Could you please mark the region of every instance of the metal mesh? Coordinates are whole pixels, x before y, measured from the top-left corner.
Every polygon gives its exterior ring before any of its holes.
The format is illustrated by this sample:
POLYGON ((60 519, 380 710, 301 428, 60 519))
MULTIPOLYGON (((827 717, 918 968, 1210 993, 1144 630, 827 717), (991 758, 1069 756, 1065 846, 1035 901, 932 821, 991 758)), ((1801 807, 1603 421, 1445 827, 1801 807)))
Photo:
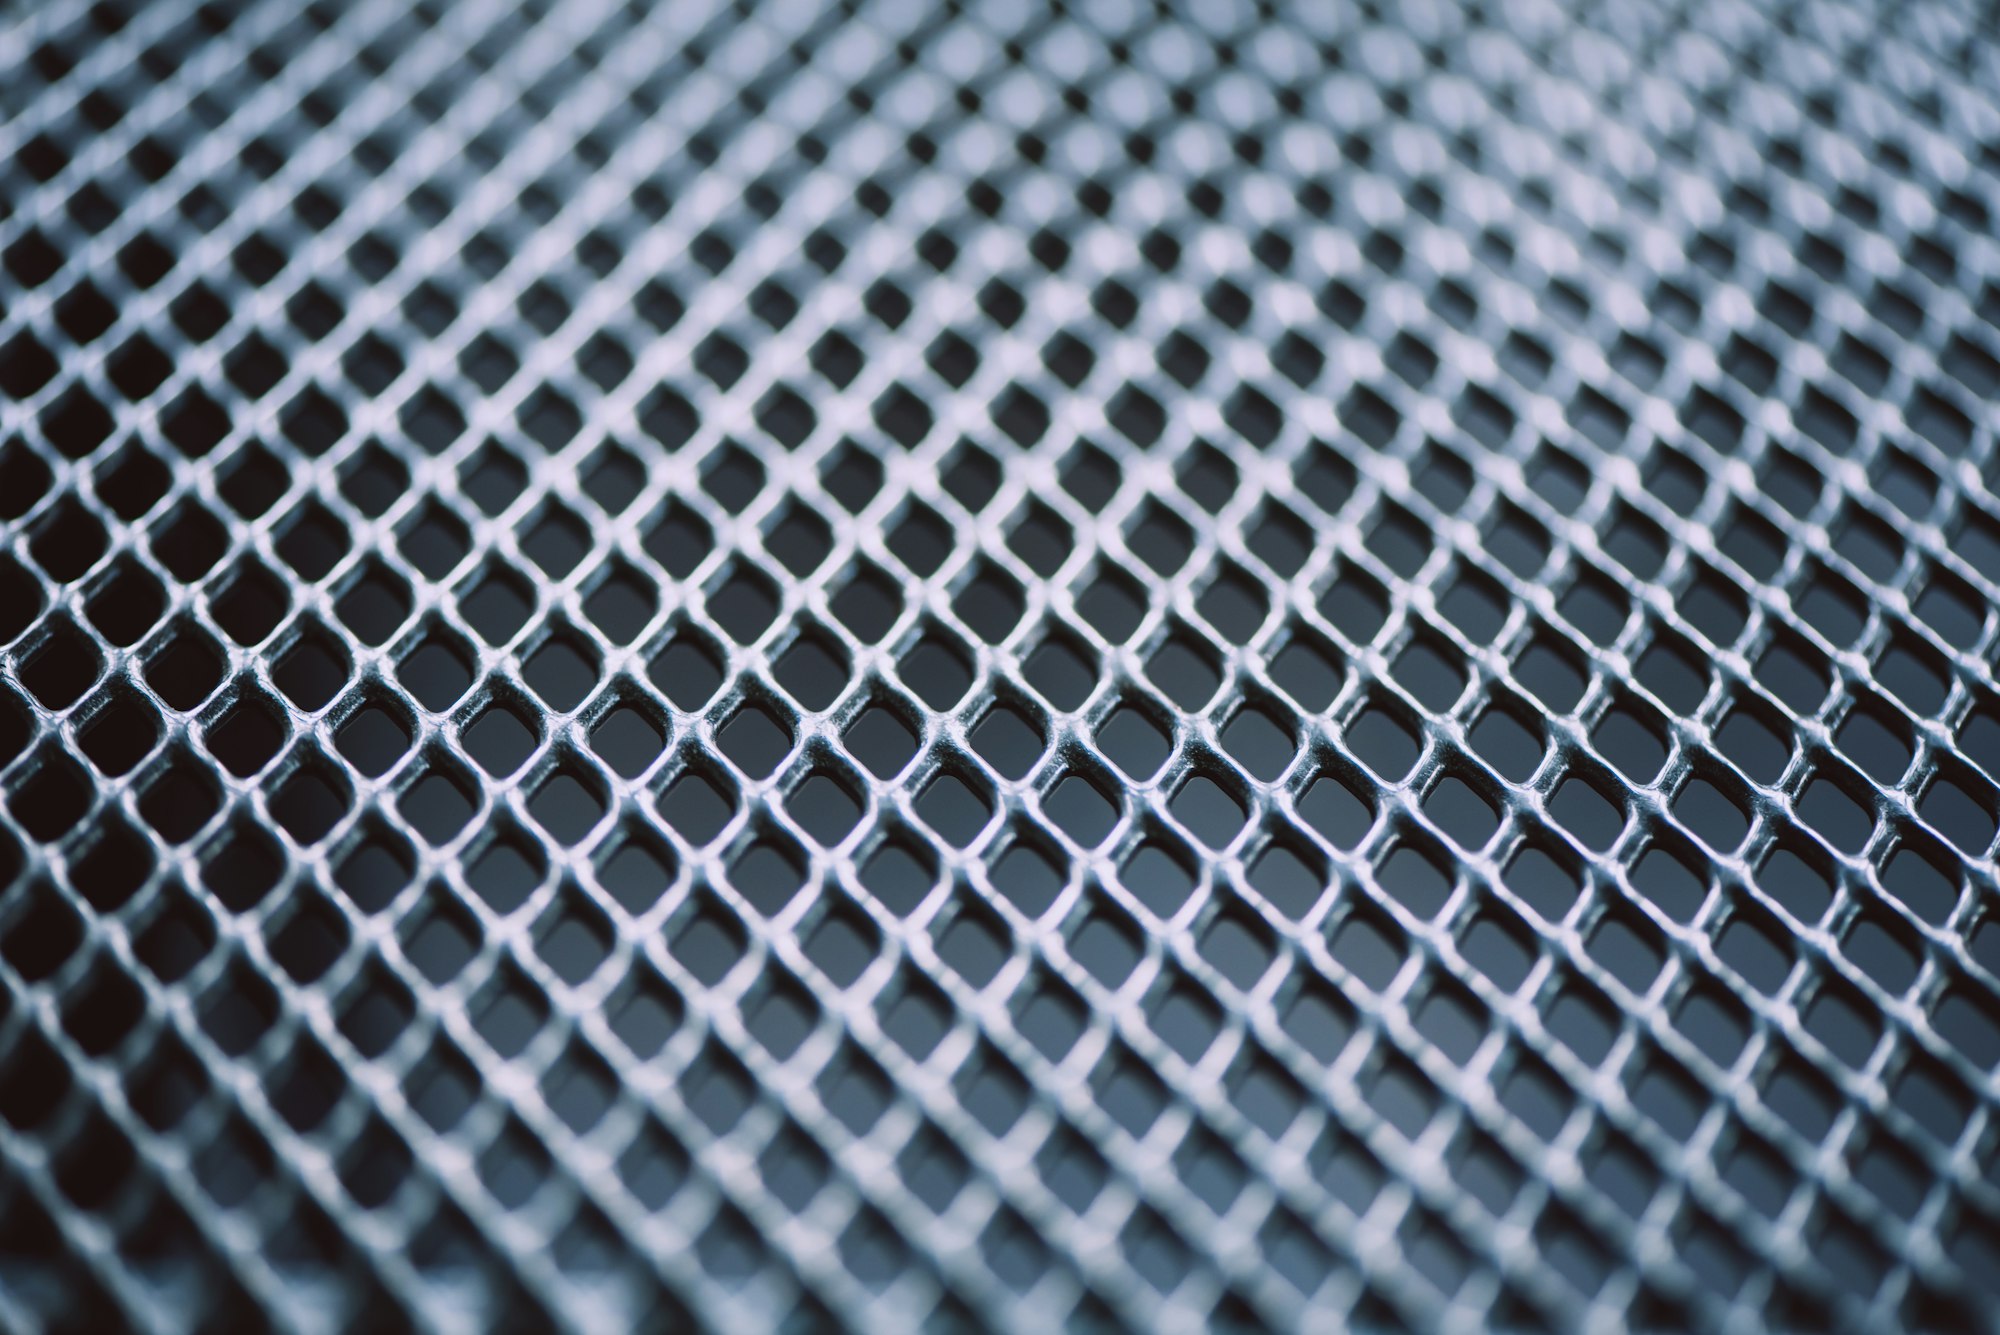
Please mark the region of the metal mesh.
POLYGON ((1995 391, 2000 389, 2000 42, 1977 4, 1757 3, 1028 4, 162 3, 58 2, 0 21, 0 1326, 704 1326, 1990 1328, 2000 1270, 2000 925, 1995 925, 1995 391))

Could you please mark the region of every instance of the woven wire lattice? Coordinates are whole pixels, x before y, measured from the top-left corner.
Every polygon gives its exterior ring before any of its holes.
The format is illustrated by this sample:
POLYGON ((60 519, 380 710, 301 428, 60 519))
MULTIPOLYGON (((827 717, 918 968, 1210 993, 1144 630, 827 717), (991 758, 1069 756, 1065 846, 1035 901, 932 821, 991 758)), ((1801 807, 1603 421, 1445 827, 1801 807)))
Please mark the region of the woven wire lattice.
POLYGON ((1978 6, 1943 2, 1071 5, 61 2, 0 18, 0 1316, 8 1329, 429 1326, 1675 1328, 1990 1327, 2000 1275, 2000 926, 1994 923, 2000 336, 2000 44, 1978 6))

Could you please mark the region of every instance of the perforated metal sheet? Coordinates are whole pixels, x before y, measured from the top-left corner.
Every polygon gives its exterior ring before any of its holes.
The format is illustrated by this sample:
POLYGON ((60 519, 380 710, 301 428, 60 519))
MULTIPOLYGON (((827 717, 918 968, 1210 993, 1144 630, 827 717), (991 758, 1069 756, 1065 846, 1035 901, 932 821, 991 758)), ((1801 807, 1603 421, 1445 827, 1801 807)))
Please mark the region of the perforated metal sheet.
POLYGON ((0 1327, 640 1327, 1991 1328, 2000 1269, 2000 929, 1995 914, 1995 390, 2000 388, 2000 45, 1980 5, 1923 3, 1043 5, 59 3, 0 22, 0 1327))

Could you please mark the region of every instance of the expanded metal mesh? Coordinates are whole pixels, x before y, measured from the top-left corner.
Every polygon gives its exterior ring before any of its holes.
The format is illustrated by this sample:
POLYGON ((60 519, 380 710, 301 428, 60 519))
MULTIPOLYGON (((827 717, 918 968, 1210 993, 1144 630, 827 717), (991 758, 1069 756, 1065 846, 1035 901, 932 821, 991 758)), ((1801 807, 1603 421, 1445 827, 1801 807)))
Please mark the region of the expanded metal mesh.
POLYGON ((173 3, 59 2, 0 22, 0 1327, 640 1327, 1991 1328, 2000 1270, 2000 927, 1994 920, 2000 340, 2000 44, 1980 5, 1945 3, 1070 4, 173 3))

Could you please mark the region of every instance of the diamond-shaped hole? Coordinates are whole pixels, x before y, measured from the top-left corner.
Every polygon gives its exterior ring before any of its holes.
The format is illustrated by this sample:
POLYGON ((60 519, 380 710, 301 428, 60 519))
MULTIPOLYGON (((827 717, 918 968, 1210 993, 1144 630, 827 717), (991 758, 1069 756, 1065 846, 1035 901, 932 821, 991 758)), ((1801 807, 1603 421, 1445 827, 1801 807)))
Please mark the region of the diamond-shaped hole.
POLYGON ((389 771, 411 748, 414 732, 411 721, 387 699, 371 699, 344 719, 335 734, 335 749, 364 776, 375 779, 389 771))
POLYGON ((1624 828, 1626 816, 1621 803, 1605 793, 1598 784, 1574 774, 1562 780, 1550 802, 1550 811, 1558 823, 1587 847, 1599 852, 1610 848, 1624 828))
POLYGON ((725 680, 725 657, 709 638, 689 627, 682 627, 674 633, 649 668, 648 676, 674 706, 686 712, 699 710, 713 699, 725 680))
POLYGON ((1133 703, 1121 703, 1100 725, 1096 733, 1098 745, 1115 766, 1133 779, 1143 782, 1157 774, 1172 752, 1171 733, 1143 707, 1133 703))
POLYGON ((993 809, 991 801, 975 783, 955 773, 945 772, 934 779, 924 788, 916 803, 917 814, 933 829, 954 846, 962 848, 969 845, 990 819, 993 809))
POLYGON ((659 804, 661 812, 671 826, 691 843, 701 846, 711 842, 728 823, 735 813, 734 793, 726 785, 698 770, 691 769, 682 773, 667 789, 659 804))
POLYGON ((167 764, 146 782, 139 799, 139 815, 163 838, 173 844, 185 844, 207 825, 221 807, 222 798, 207 767, 185 750, 176 749, 169 752, 167 764))
POLYGON ((533 982, 511 962, 498 972, 473 1000, 470 1008, 475 1029, 497 1056, 510 1061, 519 1057, 530 1047, 546 1025, 550 1012, 547 1001, 533 982))
POLYGON ((365 913, 375 913, 389 905, 411 881, 415 865, 413 852, 406 841, 378 820, 366 821, 336 865, 334 882, 352 904, 365 913))
POLYGON ((509 643, 526 627, 536 608, 537 598, 534 588, 526 579, 504 564, 490 563, 471 581, 460 589, 456 602, 459 613, 480 637, 495 647, 509 643))
POLYGON ((307 623, 288 649, 281 651, 271 672, 272 680, 282 694, 300 709, 315 712, 325 707, 347 684, 351 662, 339 640, 316 624, 307 623))
POLYGON ((904 604, 900 586, 878 567, 869 563, 860 565, 832 588, 828 605, 835 619, 865 645, 879 643, 903 615, 904 604))
POLYGON ((1100 846, 1116 824, 1119 816, 1118 806, 1106 794, 1102 785, 1078 772, 1071 772, 1059 780, 1042 804, 1054 824, 1073 840, 1087 848, 1100 846))
POLYGON ((269 937, 272 958, 301 986, 309 986, 324 976, 346 951, 350 936, 345 920, 323 899, 312 896, 295 905, 283 922, 269 937))
POLYGON ((850 905, 836 904, 811 931, 804 941, 805 954, 835 986, 844 989, 851 986, 874 961, 880 946, 879 934, 868 918, 850 905))
POLYGON ((759 913, 768 918, 779 916, 794 900, 806 883, 805 857, 792 839, 774 831, 754 839, 739 852, 730 864, 729 881, 759 913))
POLYGON ((758 640, 775 621, 779 610, 779 594, 774 584, 752 566, 742 565, 730 572, 721 583, 710 589, 706 604, 710 616, 738 644, 748 645, 758 640))
POLYGON ((461 745, 477 765, 496 778, 504 778, 518 772, 540 744, 539 732, 534 720, 534 711, 503 701, 496 701, 477 716, 461 735, 461 745))
POLYGON ((242 449, 222 468, 217 487, 218 494, 239 515, 246 519, 255 519, 268 512, 291 486, 291 476, 285 465, 262 446, 253 442, 242 449))
POLYGON ((889 779, 901 773, 916 755, 919 732, 888 703, 879 700, 865 707, 848 726, 842 737, 847 751, 880 778, 889 779))
POLYGON ((455 765, 441 757, 433 757, 424 766, 419 776, 398 798, 397 807, 403 818, 427 842, 434 846, 443 846, 457 836, 471 820, 477 808, 475 781, 455 765))
POLYGON ((332 571, 349 552, 352 540, 346 528, 323 506, 314 500, 307 500, 292 511, 281 523, 281 530, 274 543, 277 555, 294 571, 308 582, 318 581, 332 571))
POLYGON ((275 630, 289 610, 290 598, 283 583, 253 558, 246 557, 225 580, 221 589, 210 597, 210 610, 216 622, 236 643, 247 646, 260 643, 275 630))
POLYGON ((28 544, 30 554, 48 575, 57 582, 66 584, 75 582, 97 563, 107 549, 107 536, 103 525, 72 497, 65 496, 36 524, 28 544))
POLYGON ((610 1029, 632 1054, 642 1060, 654 1057, 679 1028, 686 1008, 676 992, 650 968, 638 966, 629 972, 623 984, 608 1002, 606 1009, 610 1029))
POLYGON ((553 837, 566 846, 574 846, 582 842, 603 818, 608 808, 607 797, 594 777, 580 764, 566 763, 537 787, 528 802, 529 815, 553 837))
POLYGON ((702 985, 712 987, 721 982, 743 956, 747 948, 747 938, 736 918, 711 897, 696 898, 670 925, 667 932, 669 953, 702 985))
POLYGON ((1031 919, 1037 918, 1050 909, 1065 887, 1068 879, 1061 869, 1066 860, 1050 850, 1042 839, 1017 838, 990 865, 987 876, 994 889, 1019 911, 1031 919))
POLYGON ((778 659, 774 668, 774 675, 780 686, 808 710, 821 711, 830 707, 846 688, 849 682, 850 666, 844 649, 830 636, 815 632, 800 635, 778 659))
POLYGON ((92 624, 113 645, 123 648, 138 643, 158 622, 166 610, 165 592, 159 581, 127 557, 115 566, 112 573, 89 598, 84 611, 92 624))
POLYGON ((1210 847, 1219 849, 1228 845, 1244 827, 1248 815, 1242 800, 1214 777, 1198 773, 1181 786, 1170 802, 1171 811, 1195 836, 1210 847))
POLYGON ((650 828, 635 822, 628 824, 621 834, 600 844, 595 871, 598 885, 625 911, 635 917, 643 915, 659 903, 674 881, 677 873, 677 861, 670 849, 650 828))
POLYGON ((574 711, 595 689, 599 681, 600 664, 594 651, 582 636, 559 630, 528 654, 521 668, 522 676, 531 690, 549 707, 559 712, 574 711))
POLYGON ((1075 711, 1084 704, 1101 679, 1097 656, 1083 641, 1059 629, 1045 638, 1027 657, 1024 670, 1028 683, 1059 711, 1075 711))
POLYGON ((29 837, 51 844, 76 825, 92 804, 92 788, 84 772, 58 748, 48 745, 29 763, 24 775, 11 782, 7 808, 29 837))
POLYGON ((339 767, 315 755, 307 757, 291 775, 281 781, 269 800, 270 811, 281 827, 301 844, 310 845, 322 841, 346 815, 352 804, 352 792, 339 767))
POLYGON ((563 981, 572 986, 582 985, 608 957, 614 939, 610 926, 594 908, 579 895, 570 892, 546 913, 536 931, 536 951, 545 964, 563 981))
POLYGON ((521 907, 541 884, 546 874, 547 865, 537 840, 521 831, 509 822, 466 864, 465 881, 478 898, 497 914, 504 916, 521 907))
POLYGON ((618 562, 586 597, 583 606, 585 616, 615 645, 631 644, 652 620, 659 607, 659 591, 655 585, 633 567, 618 562))
MULTIPOLYGON (((118 689, 111 693, 109 701, 86 721, 79 730, 78 743, 85 756, 106 776, 116 778, 130 772, 157 744, 162 732, 158 712, 138 694, 127 689, 118 689)), ((277 749, 274 743, 265 758, 277 749)))
POLYGON ((436 625, 425 633, 396 665, 397 678, 425 710, 442 713, 457 702, 473 684, 473 660, 469 647, 461 638, 436 625))
MULTIPOLYGON (((45 638, 25 656, 18 671, 21 683, 47 710, 67 709, 91 689, 102 669, 102 658, 94 644, 67 617, 51 618, 45 638)), ((211 692, 220 679, 220 658, 209 648, 206 659, 198 665, 191 660, 185 680, 174 676, 162 664, 174 651, 173 644, 187 643, 190 656, 207 646, 194 638, 201 634, 189 628, 163 652, 155 656, 147 671, 149 683, 176 708, 190 708, 211 692)))
POLYGON ((969 734, 969 739, 975 751, 1006 779, 1018 781, 1026 776, 1039 760, 1046 745, 1045 733, 1029 713, 1017 706, 1002 704, 991 710, 969 734))
POLYGON ((1224 750, 1257 779, 1267 782, 1277 779, 1290 766, 1297 753, 1297 741, 1293 727, 1273 708, 1254 705, 1239 711, 1222 730, 1219 738, 1224 750))
POLYGON ((433 581, 442 580, 458 567, 471 549, 470 533, 463 521, 446 506, 434 500, 428 502, 406 519, 398 529, 398 546, 405 559, 422 575, 433 581))
POLYGON ((839 844, 855 829, 863 814, 863 804, 855 797, 853 781, 831 769, 821 767, 814 769, 786 800, 786 809, 795 821, 823 846, 833 847, 839 844))
POLYGON ((588 748, 620 776, 629 779, 635 778, 649 768, 665 749, 666 729, 648 710, 633 702, 625 702, 615 706, 600 717, 590 730, 588 748))
POLYGON ((906 917, 925 900, 938 883, 938 865, 927 844, 907 833, 897 833, 882 841, 862 865, 860 878, 863 888, 882 906, 899 917, 906 917))
POLYGON ((717 732, 717 740, 725 756, 753 779, 768 779, 791 749, 793 740, 792 731, 779 716, 763 705, 751 703, 738 710, 717 732))

